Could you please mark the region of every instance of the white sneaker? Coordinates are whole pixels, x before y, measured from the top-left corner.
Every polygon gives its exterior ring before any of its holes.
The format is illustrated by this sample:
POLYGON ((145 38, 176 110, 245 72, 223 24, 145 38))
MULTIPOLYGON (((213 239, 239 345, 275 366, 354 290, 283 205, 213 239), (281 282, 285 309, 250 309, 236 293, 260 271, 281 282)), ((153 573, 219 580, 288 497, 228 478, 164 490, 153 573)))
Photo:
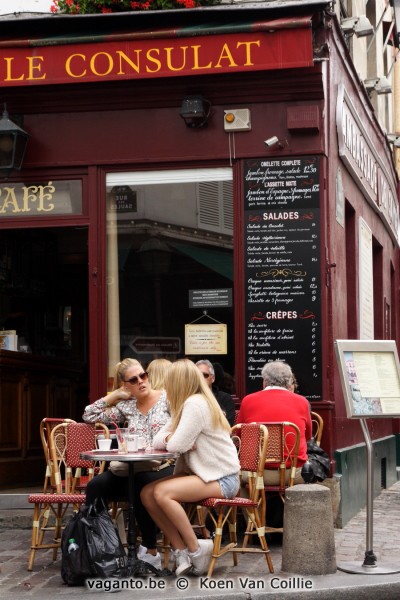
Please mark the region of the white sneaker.
POLYGON ((162 568, 161 557, 159 552, 158 551, 156 555, 153 555, 149 553, 147 553, 147 548, 143 546, 139 546, 139 548, 137 552, 137 556, 139 560, 143 561, 150 564, 156 568, 156 569, 161 570, 162 568))
POLYGON ((198 540, 199 547, 197 551, 193 553, 189 551, 189 557, 191 561, 193 566, 192 573, 198 576, 202 575, 207 572, 209 565, 214 545, 212 540, 202 539, 198 540))
POLYGON ((180 576, 184 575, 190 571, 192 567, 192 564, 189 558, 188 552, 186 548, 182 550, 177 549, 173 551, 174 557, 176 564, 176 568, 175 572, 176 576, 180 576))

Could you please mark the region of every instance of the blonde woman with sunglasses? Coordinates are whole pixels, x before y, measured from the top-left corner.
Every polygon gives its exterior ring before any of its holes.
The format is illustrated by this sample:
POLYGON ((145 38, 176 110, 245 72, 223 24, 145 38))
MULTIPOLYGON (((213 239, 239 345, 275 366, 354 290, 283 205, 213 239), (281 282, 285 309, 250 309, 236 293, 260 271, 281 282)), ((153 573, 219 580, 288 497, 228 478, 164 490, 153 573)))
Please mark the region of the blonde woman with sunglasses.
POLYGON ((152 483, 143 488, 141 495, 142 500, 151 516, 170 541, 174 549, 177 567, 176 575, 181 576, 190 571, 195 575, 201 575, 207 571, 213 547, 212 540, 202 539, 198 540, 181 503, 197 502, 208 497, 234 498, 239 489, 239 462, 236 449, 230 437, 230 427, 216 399, 197 366, 189 359, 182 359, 175 362, 169 367, 165 380, 165 386, 171 406, 171 418, 155 437, 153 443, 154 447, 166 449, 180 454, 172 477, 152 483))
POLYGON ((115 422, 122 424, 126 422, 129 429, 134 429, 137 434, 146 438, 148 445, 152 445, 153 436, 169 417, 169 407, 165 390, 151 388, 148 378, 148 374, 136 359, 126 358, 115 366, 113 391, 106 396, 86 407, 83 416, 83 420, 90 423, 101 422, 108 424, 115 422))
MULTIPOLYGON (((116 364, 114 375, 114 383, 112 392, 84 408, 83 421, 91 423, 102 422, 106 424, 119 423, 127 423, 127 427, 146 440, 146 445, 151 446, 155 435, 170 418, 170 410, 166 391, 153 389, 148 380, 148 374, 137 360, 128 358, 116 364)), ((146 470, 136 472, 134 481, 135 503, 135 514, 142 536, 142 544, 138 550, 138 557, 161 570, 161 557, 156 548, 157 527, 141 501, 140 494, 142 488, 150 482, 172 475, 173 469, 172 465, 160 470, 155 470, 150 460, 146 470)), ((101 497, 106 502, 113 500, 125 500, 128 495, 128 478, 127 463, 113 461, 109 470, 91 480, 86 488, 86 504, 91 504, 101 497)))

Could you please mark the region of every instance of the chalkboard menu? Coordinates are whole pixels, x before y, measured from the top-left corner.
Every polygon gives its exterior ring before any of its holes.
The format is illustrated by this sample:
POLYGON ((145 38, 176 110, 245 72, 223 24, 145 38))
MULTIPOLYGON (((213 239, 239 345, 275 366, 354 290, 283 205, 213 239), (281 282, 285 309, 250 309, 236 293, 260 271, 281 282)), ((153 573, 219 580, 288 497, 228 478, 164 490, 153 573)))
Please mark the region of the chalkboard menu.
POLYGON ((260 390, 262 386, 261 371, 263 365, 270 360, 284 360, 292 367, 299 384, 299 392, 310 400, 321 400, 321 333, 320 262, 319 157, 289 158, 250 160, 244 162, 244 201, 245 296, 246 348, 246 393, 260 390))

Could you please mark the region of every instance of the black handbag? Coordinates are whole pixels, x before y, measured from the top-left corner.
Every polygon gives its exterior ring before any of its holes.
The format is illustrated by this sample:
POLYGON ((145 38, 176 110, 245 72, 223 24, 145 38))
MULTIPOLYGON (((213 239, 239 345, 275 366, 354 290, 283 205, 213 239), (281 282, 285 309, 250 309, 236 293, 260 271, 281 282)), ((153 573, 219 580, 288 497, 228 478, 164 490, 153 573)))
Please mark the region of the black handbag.
POLYGON ((127 577, 128 569, 128 558, 118 533, 103 501, 96 501, 94 505, 81 507, 79 512, 75 514, 67 524, 63 532, 61 546, 62 550, 61 575, 64 582, 71 586, 84 585, 87 578, 122 578, 127 577), (78 548, 72 552, 68 552, 70 538, 74 538, 78 548), (102 506, 99 510, 95 507, 102 506))
POLYGON ((307 441, 307 448, 308 462, 311 464, 314 475, 314 481, 322 481, 328 477, 330 473, 330 460, 328 455, 316 442, 314 438, 307 441))

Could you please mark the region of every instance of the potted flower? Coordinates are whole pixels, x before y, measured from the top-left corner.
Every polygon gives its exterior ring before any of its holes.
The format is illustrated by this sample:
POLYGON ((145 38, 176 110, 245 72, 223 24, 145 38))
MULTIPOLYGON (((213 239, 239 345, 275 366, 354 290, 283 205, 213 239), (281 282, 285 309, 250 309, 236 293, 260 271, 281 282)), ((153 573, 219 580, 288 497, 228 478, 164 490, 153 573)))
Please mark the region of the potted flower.
POLYGON ((50 9, 52 13, 74 14, 114 13, 119 12, 151 10, 182 9, 183 8, 195 8, 201 6, 206 6, 216 4, 220 0, 53 0, 50 9))

